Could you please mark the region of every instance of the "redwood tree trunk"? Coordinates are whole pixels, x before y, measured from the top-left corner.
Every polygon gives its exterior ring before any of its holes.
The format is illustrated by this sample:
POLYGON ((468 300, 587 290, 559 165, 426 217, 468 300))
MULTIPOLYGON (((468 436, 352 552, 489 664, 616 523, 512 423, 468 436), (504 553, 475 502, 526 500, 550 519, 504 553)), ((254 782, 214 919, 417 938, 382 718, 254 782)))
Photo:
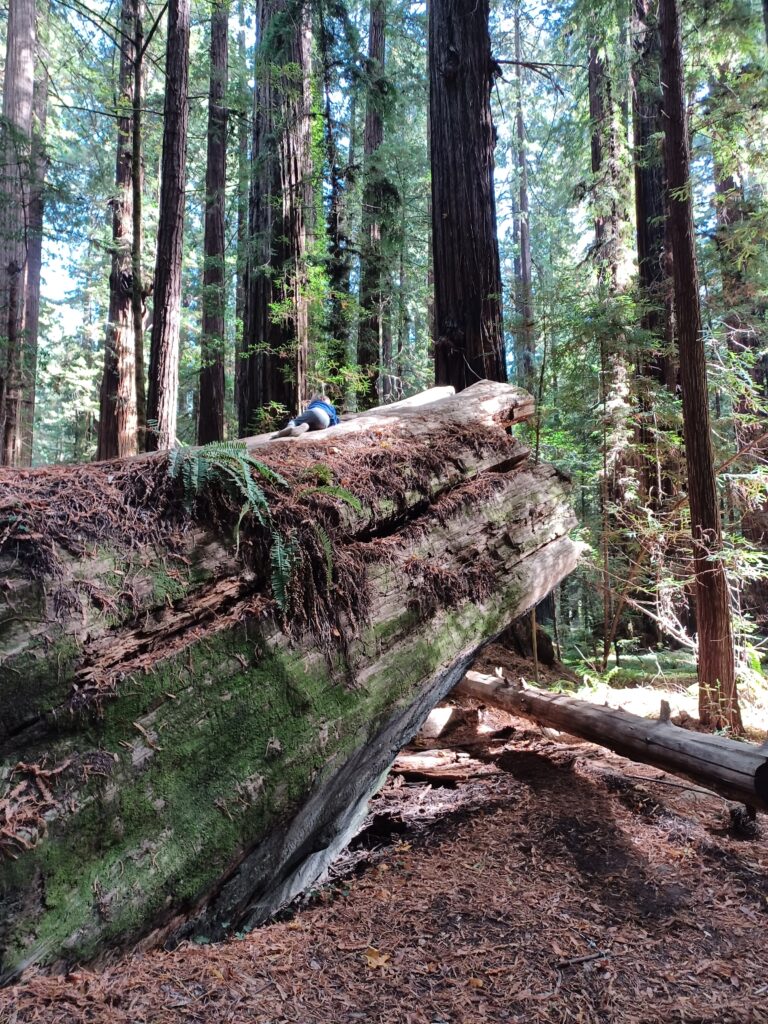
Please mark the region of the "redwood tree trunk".
MULTIPOLYGON (((31 148, 31 183, 28 216, 28 248, 24 320, 26 349, 25 370, 25 389, 21 414, 22 430, 20 464, 29 467, 32 462, 34 430, 37 364, 45 197, 45 179, 48 162, 45 148, 48 90, 47 55, 41 38, 42 24, 39 29, 33 103, 33 128, 31 148)), ((47 17, 47 3, 41 17, 47 17)))
POLYGON ((190 0, 170 0, 168 10, 168 28, 166 58, 166 85, 159 221, 154 289, 154 307, 151 340, 147 418, 155 423, 154 430, 147 433, 147 450, 166 449, 173 445, 176 435, 178 375, 186 158, 187 149, 190 0))
POLYGON ((664 163, 659 138, 664 128, 661 115, 660 64, 660 42, 657 20, 651 0, 634 0, 632 17, 633 65, 633 125, 636 220, 636 242, 640 296, 644 305, 640 327, 658 341, 648 343, 638 362, 640 419, 638 437, 641 450, 647 453, 640 461, 640 479, 644 496, 652 508, 659 509, 665 499, 675 494, 677 473, 672 472, 668 453, 662 452, 658 433, 667 429, 667 425, 660 421, 649 385, 661 385, 674 392, 676 384, 676 362, 670 351, 674 344, 673 290, 666 228, 664 163))
POLYGON ((247 82, 248 72, 246 64, 245 15, 244 0, 238 0, 239 29, 238 34, 238 98, 242 105, 238 112, 237 139, 238 148, 237 241, 236 289, 235 308, 236 336, 234 378, 234 397, 236 410, 240 409, 242 378, 247 362, 243 357, 245 324, 248 254, 248 210, 249 154, 247 104, 249 89, 247 82))
POLYGON ((250 250, 242 358, 246 364, 241 373, 238 411, 240 434, 245 433, 256 409, 276 402, 295 413, 306 399, 309 350, 309 304, 307 290, 307 254, 312 231, 313 205, 311 138, 311 30, 308 5, 302 0, 260 0, 257 12, 257 64, 254 96, 253 173, 250 194, 250 250))
POLYGON ((211 23, 210 72, 204 241, 203 308, 198 433, 199 445, 224 438, 224 389, 225 283, 225 210, 227 109, 225 105, 228 65, 228 5, 222 0, 216 0, 211 23))
POLYGON ((134 336, 136 408, 137 418, 137 443, 139 450, 144 450, 146 443, 147 398, 144 362, 144 305, 145 295, 142 266, 142 200, 143 184, 142 139, 143 54, 145 46, 143 27, 144 0, 136 0, 136 10, 134 40, 132 154, 133 241, 132 246, 132 315, 134 336))
MULTIPOLYGON (((516 127, 519 203, 514 203, 513 218, 515 222, 518 251, 515 262, 515 295, 519 325, 517 330, 515 358, 518 382, 528 390, 535 394, 535 373, 534 364, 535 352, 534 317, 532 287, 532 257, 530 237, 530 219, 522 87, 522 68, 519 62, 516 66, 516 127)), ((515 41, 515 60, 520 62, 522 58, 520 24, 520 10, 517 4, 514 19, 515 41)))
POLYGON ((367 70, 368 80, 363 144, 364 156, 365 185, 363 194, 360 281, 360 314, 357 361, 368 380, 368 390, 357 399, 360 408, 377 404, 378 393, 384 390, 382 385, 388 378, 389 367, 385 365, 384 350, 388 348, 391 365, 391 329, 389 321, 388 298, 382 285, 385 280, 383 249, 384 240, 383 205, 385 199, 384 174, 377 154, 384 139, 383 108, 386 92, 386 80, 384 76, 386 40, 386 10, 384 0, 371 0, 370 9, 367 70))
POLYGON ((5 365, 0 362, 0 440, 0 464, 18 465, 21 453, 21 412, 24 387, 23 314, 27 257, 28 178, 32 124, 35 43, 35 0, 11 0, 8 11, 5 75, 3 89, 3 119, 0 149, 2 192, 0 207, 0 355, 5 365))
POLYGON ((120 22, 122 34, 119 41, 120 65, 116 108, 117 118, 117 135, 115 193, 110 202, 113 216, 109 314, 106 333, 98 433, 97 459, 131 456, 137 452, 136 376, 132 301, 133 297, 133 178, 132 127, 134 83, 136 0, 123 0, 120 22))
POLYGON ((352 253, 348 219, 348 188, 352 175, 351 168, 354 161, 356 88, 351 89, 346 167, 341 165, 340 130, 333 117, 332 96, 334 88, 333 32, 327 23, 325 10, 319 5, 319 49, 321 54, 323 95, 325 147, 330 179, 330 193, 327 218, 328 253, 327 266, 329 293, 327 327, 328 339, 328 362, 332 375, 347 363, 350 331, 350 283, 352 264, 352 253))
POLYGON ((661 38, 668 218, 672 253, 689 499, 694 560, 698 649, 699 708, 701 722, 713 728, 728 727, 739 733, 742 729, 736 689, 729 592, 724 566, 719 557, 722 548, 721 527, 710 431, 706 363, 702 334, 692 201, 690 193, 690 157, 680 21, 677 0, 661 0, 659 11, 661 38))
POLYGON ((449 384, 460 390, 480 379, 506 380, 502 325, 501 285, 493 178, 495 135, 489 104, 494 75, 488 26, 489 0, 432 0, 429 16, 430 140, 432 175, 432 216, 435 295, 435 372, 437 384, 449 384))

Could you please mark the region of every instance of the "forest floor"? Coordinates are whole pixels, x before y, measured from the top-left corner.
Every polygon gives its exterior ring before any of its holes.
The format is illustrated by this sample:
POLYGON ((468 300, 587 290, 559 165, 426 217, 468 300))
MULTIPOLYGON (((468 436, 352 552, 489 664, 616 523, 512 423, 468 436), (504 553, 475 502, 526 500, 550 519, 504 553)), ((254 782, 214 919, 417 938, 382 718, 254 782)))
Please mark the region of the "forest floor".
MULTIPOLYGON (((565 736, 552 737, 526 722, 465 701, 455 716, 458 724, 433 742, 443 753, 405 752, 372 805, 367 827, 335 868, 332 879, 279 921, 217 945, 185 944, 171 952, 155 951, 124 957, 98 970, 79 969, 62 978, 30 972, 20 985, 0 992, 1 1024, 312 1024, 481 1024, 485 1022, 615 1022, 623 1024, 768 1024, 768 826, 755 838, 734 835, 725 801, 658 771, 565 736)), ((530 675, 531 666, 498 647, 491 647, 475 667, 486 672, 501 664, 507 675, 530 675)), ((664 696, 656 686, 619 691, 627 711, 664 696)), ((543 683, 554 681, 558 672, 544 672, 543 683)))

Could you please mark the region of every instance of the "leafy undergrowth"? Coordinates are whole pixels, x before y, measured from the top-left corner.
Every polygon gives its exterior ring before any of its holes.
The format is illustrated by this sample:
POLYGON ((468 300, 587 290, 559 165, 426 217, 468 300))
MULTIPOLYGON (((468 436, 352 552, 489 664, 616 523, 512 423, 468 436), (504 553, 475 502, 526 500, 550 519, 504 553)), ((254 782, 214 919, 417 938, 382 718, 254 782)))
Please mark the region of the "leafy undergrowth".
MULTIPOLYGON (((624 656, 619 666, 612 665, 606 673, 595 672, 593 668, 582 663, 573 666, 578 683, 566 683, 564 687, 583 699, 617 708, 645 717, 657 717, 662 699, 669 703, 673 720, 680 724, 693 724, 698 714, 698 689, 695 660, 689 652, 650 652, 624 656)), ((768 724, 768 681, 761 671, 746 667, 741 669, 738 685, 742 715, 747 739, 756 742, 763 742, 768 724)))
MULTIPOLYGON (((462 746, 463 779, 448 765, 445 777, 411 784, 395 773, 373 803, 369 826, 328 884, 288 918, 216 946, 185 944, 172 952, 156 951, 124 958, 99 971, 75 970, 64 978, 31 975, 14 988, 0 992, 0 1020, 23 1024, 156 1024, 311 1024, 479 1024, 483 1022, 617 1024, 765 1024, 768 989, 768 839, 738 839, 729 832, 726 802, 646 766, 634 764, 584 742, 553 742, 526 723, 477 706, 463 718, 465 729, 437 742, 462 746)), ((488 648, 487 657, 498 660, 500 649, 488 648)))

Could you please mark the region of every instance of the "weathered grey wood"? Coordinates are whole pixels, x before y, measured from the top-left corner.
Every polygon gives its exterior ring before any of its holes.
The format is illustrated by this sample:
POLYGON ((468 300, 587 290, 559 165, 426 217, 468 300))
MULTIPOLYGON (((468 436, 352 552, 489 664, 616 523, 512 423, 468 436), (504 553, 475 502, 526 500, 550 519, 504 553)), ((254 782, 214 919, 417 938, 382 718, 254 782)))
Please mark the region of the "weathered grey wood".
MULTIPOLYGON (((484 382, 453 397, 440 393, 357 416, 333 429, 288 441, 248 440, 255 455, 308 449, 310 458, 350 466, 380 449, 397 455, 397 466, 407 474, 415 442, 454 438, 447 465, 416 485, 396 509, 389 494, 369 494, 361 510, 344 507, 336 557, 366 549, 368 610, 357 623, 339 622, 339 649, 329 655, 308 636, 286 636, 260 566, 241 562, 231 540, 199 522, 191 523, 172 554, 155 546, 123 547, 113 539, 75 556, 63 551, 55 578, 28 578, 11 550, 0 561, 0 822, 0 978, 34 961, 58 964, 97 958, 109 947, 168 941, 188 935, 224 936, 228 929, 257 923, 316 878, 348 833, 380 777, 432 708, 463 677, 479 647, 537 602, 575 565, 579 550, 567 535, 574 522, 565 481, 550 465, 529 466, 526 448, 507 434, 506 427, 533 408, 529 397, 516 388, 484 382), (454 588, 480 565, 486 573, 468 593, 454 588), (130 581, 131 601, 119 598, 130 581)), ((114 470, 108 464, 62 470, 64 479, 114 470)), ((151 455, 120 463, 142 471, 151 455)))
POLYGON ((619 710, 599 706, 558 694, 545 693, 535 689, 512 687, 498 677, 469 671, 455 691, 481 700, 511 714, 531 719, 541 725, 564 731, 607 748, 630 759, 651 765, 696 782, 724 796, 764 811, 768 810, 768 749, 752 744, 683 729, 671 723, 664 708, 658 720, 650 720, 619 710))

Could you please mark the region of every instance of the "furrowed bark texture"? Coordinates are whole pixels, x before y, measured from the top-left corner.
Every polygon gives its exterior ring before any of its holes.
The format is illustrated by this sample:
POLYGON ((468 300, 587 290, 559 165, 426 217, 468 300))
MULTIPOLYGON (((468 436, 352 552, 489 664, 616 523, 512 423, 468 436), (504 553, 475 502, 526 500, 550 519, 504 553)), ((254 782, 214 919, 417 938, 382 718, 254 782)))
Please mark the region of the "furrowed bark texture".
POLYGON ((110 277, 110 301, 104 353, 104 369, 101 383, 97 459, 104 459, 128 456, 137 453, 136 375, 133 312, 133 156, 132 149, 134 92, 135 36, 136 11, 135 0, 124 0, 120 19, 121 35, 118 47, 120 57, 117 102, 117 133, 115 193, 110 202, 112 209, 112 255, 110 277))
POLYGON ((154 308, 151 339, 147 419, 154 422, 154 429, 147 432, 146 445, 148 450, 165 450, 174 444, 176 436, 181 297, 181 279, 185 198, 185 178, 189 108, 188 103, 190 0, 170 0, 168 11, 168 30, 166 54, 166 83, 160 205, 154 290, 154 308))
POLYGON ((249 126, 246 114, 250 92, 247 82, 245 23, 246 19, 244 0, 238 0, 238 70, 237 87, 242 107, 237 118, 237 156, 238 178, 237 207, 237 280, 235 302, 236 339, 234 377, 234 402, 238 415, 241 404, 241 381, 246 364, 244 356, 244 335, 245 325, 248 253, 249 162, 249 126))
MULTIPOLYGON (((325 652, 308 633, 288 634, 271 596, 269 551, 248 560, 254 537, 247 517, 241 525, 239 547, 199 516, 151 544, 111 541, 54 552, 55 576, 38 561, 32 575, 23 569, 27 531, 0 558, 6 586, 0 594, 0 972, 11 976, 24 962, 58 963, 97 958, 108 947, 167 941, 187 935, 221 936, 230 928, 256 923, 314 880, 342 844, 386 768, 432 708, 462 677, 479 647, 542 598, 576 564, 577 547, 567 536, 573 522, 564 481, 551 466, 529 464, 527 450, 507 433, 507 426, 532 414, 531 398, 514 387, 483 382, 455 397, 441 389, 352 418, 329 431, 286 441, 248 440, 250 453, 290 476, 289 504, 312 537, 322 509, 333 512, 333 559, 320 558, 296 584, 302 590, 311 574, 338 598, 350 560, 357 566, 356 599, 338 619, 325 652), (307 482, 320 464, 338 487, 367 479, 359 509, 314 492, 307 482)), ((43 485, 63 517, 69 488, 125 485, 146 495, 132 512, 140 520, 158 500, 150 483, 164 456, 141 456, 133 460, 3 477, 7 489, 23 496, 43 485)), ((0 504, 0 522, 15 522, 21 510, 0 504)))
POLYGON ((554 728, 603 746, 632 760, 651 765, 701 784, 725 797, 768 812, 768 753, 764 747, 683 729, 662 718, 651 720, 629 713, 530 688, 512 688, 497 677, 470 671, 456 689, 457 693, 475 698, 512 714, 531 719, 542 726, 554 728))
POLYGON ((669 229, 671 240, 689 499, 694 553, 700 720, 714 728, 728 727, 740 732, 742 728, 736 690, 733 642, 728 582, 720 555, 722 546, 721 525, 711 440, 705 353, 702 332, 690 176, 690 157, 680 21, 677 0, 661 0, 659 11, 664 89, 665 156, 669 229))
POLYGON ((228 46, 228 4, 217 0, 211 19, 210 74, 204 242, 203 307, 198 432, 198 444, 224 440, 224 414, 225 271, 225 202, 227 135, 227 110, 224 104, 227 84, 228 46))
MULTIPOLYGON (((532 391, 535 386, 535 352, 534 313, 532 289, 532 258, 530 236, 530 217, 523 103, 523 70, 519 63, 515 68, 516 80, 516 131, 519 184, 519 203, 515 204, 517 236, 520 251, 515 261, 515 292, 517 312, 520 321, 516 336, 516 352, 517 382, 532 391)), ((520 22, 520 9, 518 4, 515 9, 514 23, 515 43, 515 60, 522 61, 520 22)))
POLYGON ((256 88, 254 92, 253 153, 249 216, 250 247, 238 415, 241 435, 246 432, 256 410, 277 402, 295 414, 308 398, 309 316, 307 257, 313 226, 311 127, 311 24, 308 4, 301 0, 260 0, 257 11, 256 88))
POLYGON ((2 163, 2 193, 0 197, 0 464, 17 465, 21 455, 21 416, 24 380, 23 319, 28 240, 28 178, 32 124, 35 43, 36 33, 34 0, 10 0, 8 14, 2 112, 3 120, 0 129, 0 159, 2 163))
POLYGON ((386 401, 389 396, 388 374, 391 369, 391 327, 388 299, 383 288, 384 276, 384 240, 383 204, 385 200, 385 174, 377 155, 384 139, 383 105, 385 101, 387 84, 385 76, 386 10, 383 0, 371 0, 370 8, 367 70, 368 82, 363 143, 365 182, 363 195, 360 282, 360 316, 357 361, 368 379, 368 391, 357 400, 360 407, 376 406, 380 391, 387 390, 379 396, 386 401))
POLYGON ((330 193, 327 218, 328 255, 327 268, 329 296, 327 327, 329 338, 329 363, 335 372, 348 362, 348 350, 350 338, 351 316, 349 298, 352 267, 352 239, 350 235, 348 192, 353 177, 356 95, 353 90, 350 100, 348 133, 349 143, 344 167, 340 145, 341 126, 334 121, 332 95, 334 88, 333 33, 326 21, 326 15, 321 6, 319 13, 320 34, 319 41, 322 68, 325 151, 330 175, 330 193))
POLYGON ((33 120, 30 167, 31 177, 28 214, 28 247, 24 320, 25 330, 24 393, 21 414, 21 441, 20 466, 31 466, 33 449, 41 285, 42 252, 45 199, 45 179, 48 162, 45 146, 48 92, 47 53, 43 37, 44 29, 43 23, 48 16, 48 4, 40 11, 33 105, 33 120))
POLYGON ((432 176, 432 237, 435 295, 435 383, 453 385, 458 391, 480 379, 506 380, 502 326, 501 285, 493 178, 495 139, 490 103, 494 72, 488 27, 488 0, 434 0, 429 7, 430 141, 432 176))
MULTIPOLYGON (((641 298, 646 305, 640 325, 658 340, 655 353, 652 349, 639 359, 639 374, 641 414, 638 439, 642 449, 650 453, 658 445, 657 432, 665 426, 658 420, 653 401, 642 384, 646 380, 654 381, 674 391, 676 384, 676 361, 671 352, 673 341, 673 307, 671 270, 666 241, 664 158, 659 138, 664 130, 661 114, 660 61, 660 41, 657 21, 651 0, 634 0, 632 23, 633 65, 632 69, 634 165, 636 222, 636 244, 641 298)), ((644 493, 657 510, 665 498, 673 494, 675 473, 666 460, 650 454, 641 460, 640 473, 644 493)))
POLYGON ((133 227, 132 250, 132 310, 136 380, 137 447, 141 451, 145 450, 146 442, 147 394, 144 361, 144 306, 145 295, 142 265, 143 234, 142 225, 143 175, 142 152, 142 133, 143 55, 145 44, 143 26, 144 0, 136 0, 136 9, 134 43, 132 145, 132 201, 133 227))

